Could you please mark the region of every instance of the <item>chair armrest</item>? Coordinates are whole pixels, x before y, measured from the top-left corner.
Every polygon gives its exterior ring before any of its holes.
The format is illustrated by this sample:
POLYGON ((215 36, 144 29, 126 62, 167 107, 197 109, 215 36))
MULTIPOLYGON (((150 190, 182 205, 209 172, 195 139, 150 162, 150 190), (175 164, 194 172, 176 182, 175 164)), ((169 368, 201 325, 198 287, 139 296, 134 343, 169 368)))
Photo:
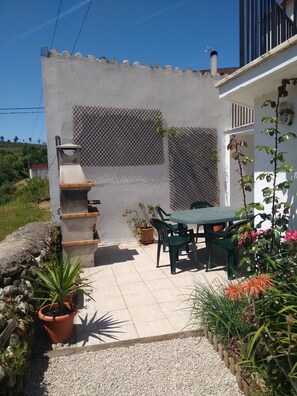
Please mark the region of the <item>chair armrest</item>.
POLYGON ((189 237, 189 241, 192 242, 194 242, 194 233, 193 229, 179 229, 181 230, 177 230, 174 232, 180 236, 185 236, 189 237))

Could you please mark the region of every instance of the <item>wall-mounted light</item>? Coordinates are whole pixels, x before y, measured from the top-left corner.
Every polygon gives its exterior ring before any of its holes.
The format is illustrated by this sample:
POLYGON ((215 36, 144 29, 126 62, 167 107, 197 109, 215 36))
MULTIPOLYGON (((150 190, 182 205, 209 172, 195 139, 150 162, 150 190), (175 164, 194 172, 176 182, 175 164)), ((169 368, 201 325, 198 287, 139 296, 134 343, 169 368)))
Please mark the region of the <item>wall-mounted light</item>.
POLYGON ((294 112, 290 103, 286 101, 282 101, 284 102, 280 102, 279 107, 279 115, 280 113, 279 119, 279 123, 286 125, 292 125, 294 112))

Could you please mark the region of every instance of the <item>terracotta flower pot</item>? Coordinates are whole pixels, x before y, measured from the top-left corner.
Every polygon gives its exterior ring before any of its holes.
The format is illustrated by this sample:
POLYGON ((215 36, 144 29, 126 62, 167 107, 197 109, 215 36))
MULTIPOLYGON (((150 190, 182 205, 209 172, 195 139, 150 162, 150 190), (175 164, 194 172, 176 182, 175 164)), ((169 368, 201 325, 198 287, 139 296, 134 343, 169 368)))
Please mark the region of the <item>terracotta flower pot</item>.
MULTIPOLYGON (((76 315, 77 311, 77 307, 75 306, 73 311, 65 315, 57 316, 48 316, 50 305, 46 305, 39 310, 38 313, 39 318, 41 319, 44 325, 44 329, 48 334, 53 344, 59 343, 63 343, 70 339, 72 335, 73 327, 74 316, 76 315)), ((64 303, 68 307, 70 310, 72 306, 68 303, 64 303)), ((55 308, 59 305, 54 303, 53 308, 55 308)))
POLYGON ((142 228, 139 240, 141 244, 150 244, 154 242, 154 229, 153 227, 150 227, 146 228, 142 228))
POLYGON ((214 233, 215 232, 219 232, 223 230, 224 226, 223 228, 223 224, 217 224, 219 225, 214 225, 213 228, 214 233))

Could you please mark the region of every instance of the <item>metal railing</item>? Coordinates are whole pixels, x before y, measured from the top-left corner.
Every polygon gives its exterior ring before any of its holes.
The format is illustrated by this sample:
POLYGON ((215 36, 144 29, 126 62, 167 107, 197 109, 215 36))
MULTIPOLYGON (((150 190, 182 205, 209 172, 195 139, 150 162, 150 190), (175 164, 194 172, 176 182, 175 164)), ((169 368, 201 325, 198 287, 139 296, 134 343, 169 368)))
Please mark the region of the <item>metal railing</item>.
POLYGON ((232 113, 231 120, 231 125, 232 129, 235 128, 240 127, 251 124, 254 122, 254 109, 252 108, 239 105, 232 103, 232 110, 231 115, 232 113))
POLYGON ((297 34, 297 0, 292 0, 292 20, 287 14, 286 0, 280 4, 275 0, 240 0, 240 65, 241 67, 267 52, 296 34, 297 34))

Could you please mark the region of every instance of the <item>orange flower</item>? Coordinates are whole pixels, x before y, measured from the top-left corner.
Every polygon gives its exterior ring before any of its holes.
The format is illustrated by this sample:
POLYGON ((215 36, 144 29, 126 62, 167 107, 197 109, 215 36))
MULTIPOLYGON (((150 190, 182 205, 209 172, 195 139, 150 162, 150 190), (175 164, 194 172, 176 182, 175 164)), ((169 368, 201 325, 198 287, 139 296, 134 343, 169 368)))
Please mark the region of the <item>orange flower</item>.
POLYGON ((244 294, 243 290, 242 290, 240 285, 231 283, 226 289, 225 287, 225 293, 230 300, 240 299, 242 298, 244 294))
POLYGON ((258 282, 256 278, 252 278, 247 280, 246 280, 244 284, 241 287, 242 291, 246 292, 251 295, 250 296, 254 298, 258 298, 260 293, 260 292, 264 292, 265 290, 261 284, 262 283, 258 282))
POLYGON ((274 286, 270 279, 270 276, 265 274, 261 274, 253 278, 247 279, 243 285, 242 284, 241 289, 245 292, 249 293, 251 297, 256 298, 258 298, 260 293, 265 293, 266 289, 274 286))
POLYGON ((273 282, 271 280, 270 276, 266 274, 261 274, 256 277, 259 283, 266 289, 266 288, 270 288, 274 286, 273 282))

